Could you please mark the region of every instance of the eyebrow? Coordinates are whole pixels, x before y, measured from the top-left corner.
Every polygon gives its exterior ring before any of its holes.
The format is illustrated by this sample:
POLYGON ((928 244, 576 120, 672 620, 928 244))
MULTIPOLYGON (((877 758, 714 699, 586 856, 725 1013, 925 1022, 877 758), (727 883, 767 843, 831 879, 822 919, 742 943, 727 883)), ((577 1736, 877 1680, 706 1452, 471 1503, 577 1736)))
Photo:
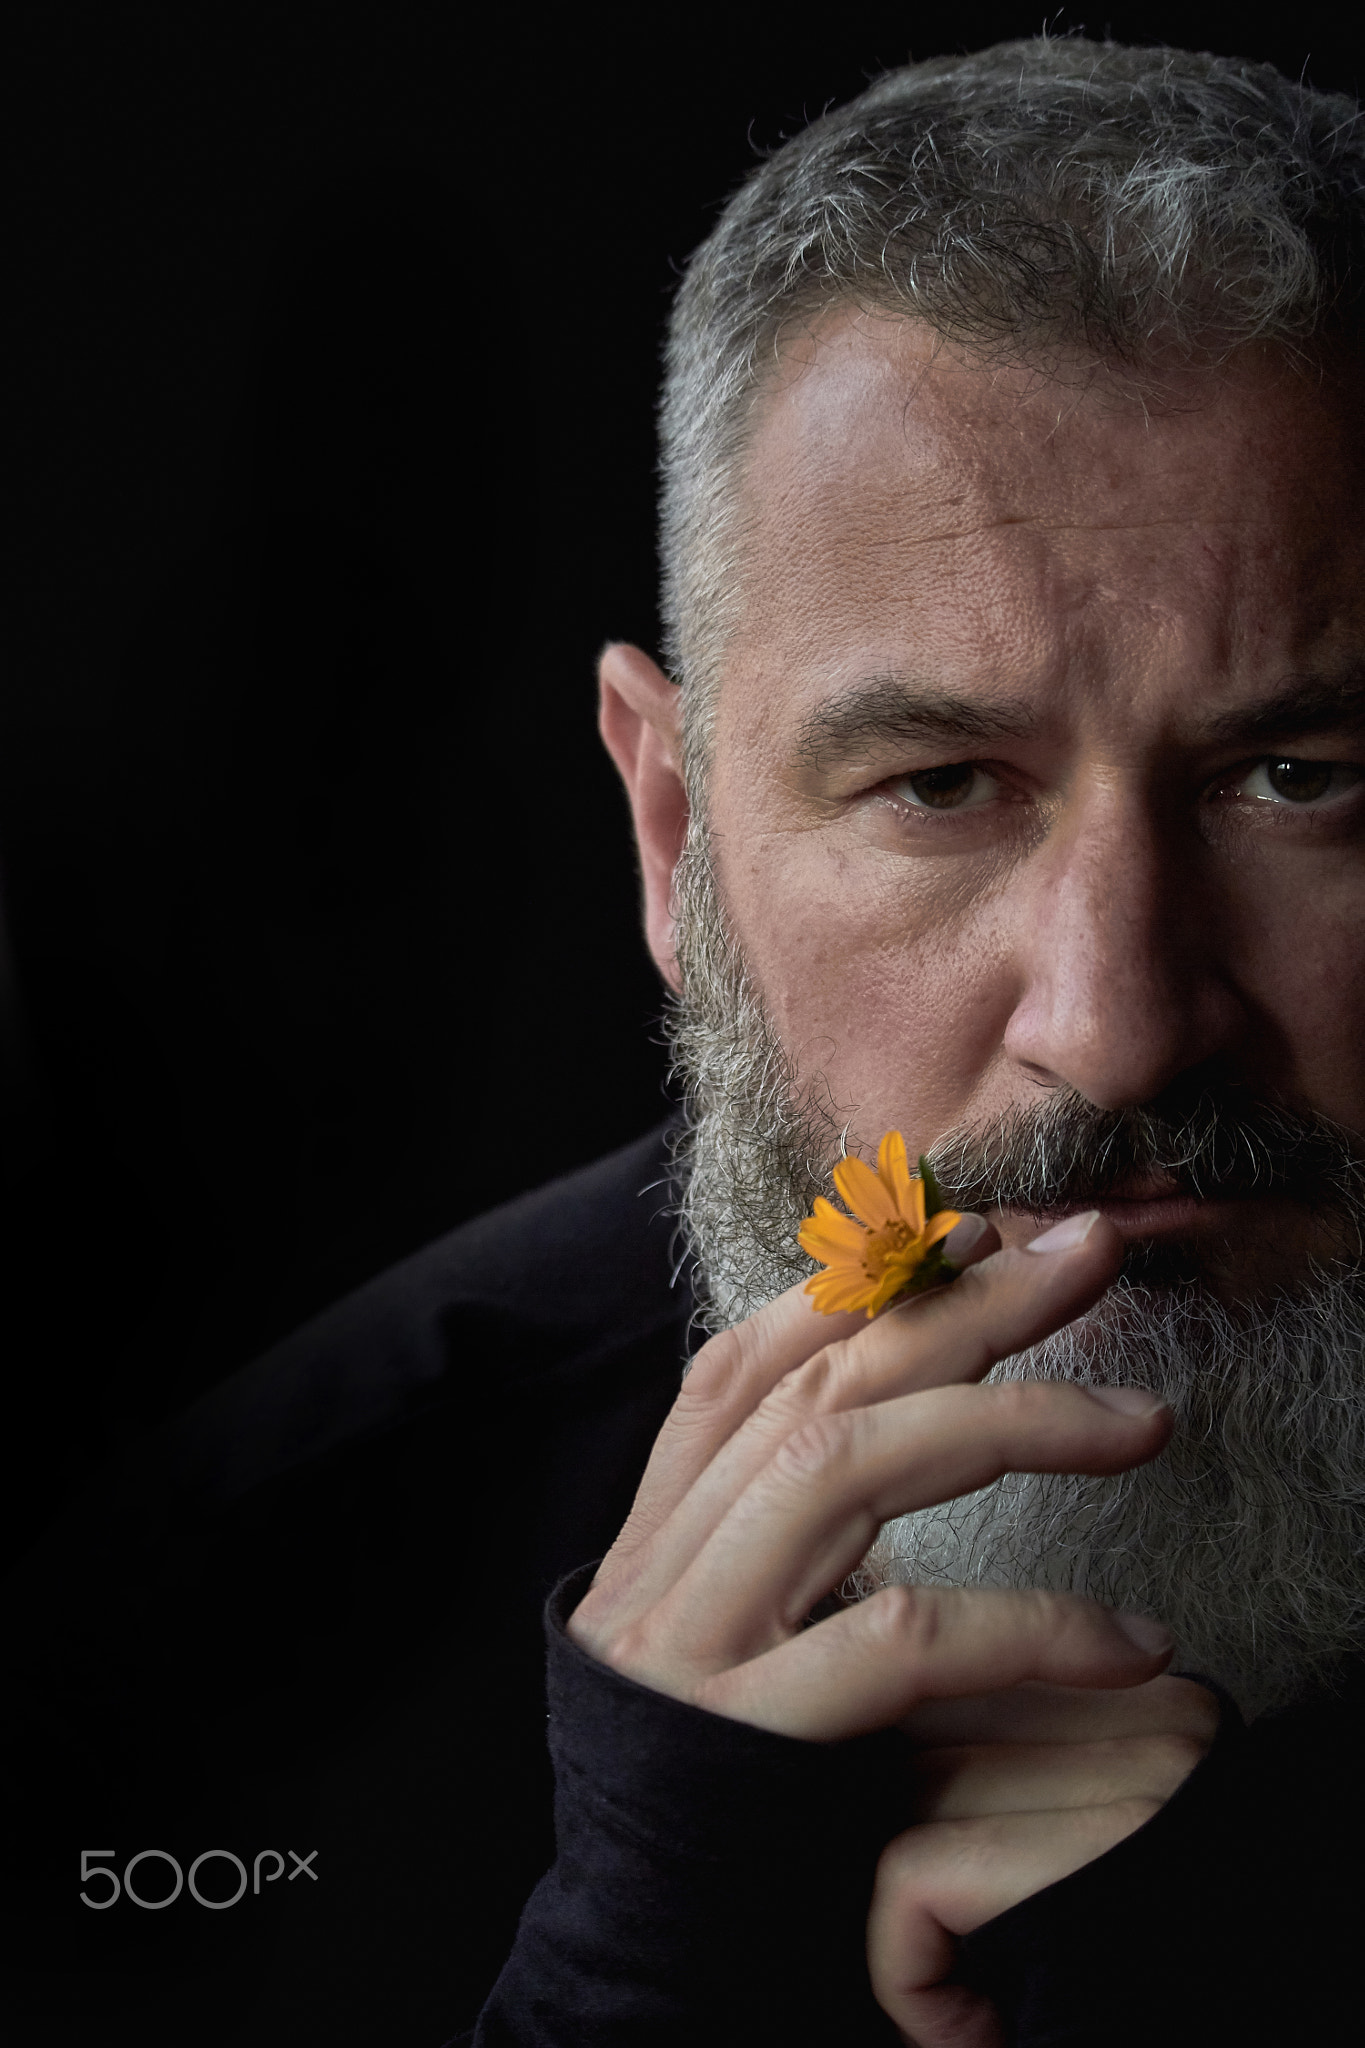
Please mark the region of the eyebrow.
POLYGON ((860 758, 883 746, 916 745, 1026 738, 1036 731, 1038 720, 1022 709, 992 709, 892 673, 874 675, 816 705, 799 725, 796 744, 798 757, 819 768, 831 758, 860 758))
MULTIPOLYGON (((1029 738, 1038 732, 1040 720, 1021 706, 989 708, 893 672, 875 675, 817 704, 800 723, 796 741, 797 756, 818 769, 835 760, 864 758, 885 747, 939 745, 1029 738)), ((1203 745, 1250 745, 1348 728, 1365 728, 1365 669, 1337 679, 1309 676, 1294 679, 1261 703, 1225 712, 1199 729, 1198 739, 1203 745)))
POLYGON ((1365 672, 1358 672, 1338 679, 1309 676, 1294 680, 1262 703, 1224 713, 1201 729, 1201 738, 1212 744, 1254 744, 1281 738, 1365 726, 1365 672))

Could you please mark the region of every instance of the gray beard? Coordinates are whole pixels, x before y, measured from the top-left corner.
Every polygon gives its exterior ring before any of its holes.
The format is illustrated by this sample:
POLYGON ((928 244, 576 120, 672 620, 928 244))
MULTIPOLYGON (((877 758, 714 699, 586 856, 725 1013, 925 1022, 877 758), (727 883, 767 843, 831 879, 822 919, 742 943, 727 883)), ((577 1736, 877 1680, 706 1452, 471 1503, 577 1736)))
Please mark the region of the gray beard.
MULTIPOLYGON (((1228 1308, 1195 1278, 1171 1286, 1127 1277, 1077 1323, 992 1369, 991 1380, 1042 1377, 1151 1387, 1174 1406, 1177 1427, 1169 1448, 1149 1465, 1115 1476, 1010 1474, 975 1495, 908 1514, 886 1525, 844 1593, 857 1598, 893 1582, 1066 1590, 1162 1617, 1178 1638, 1173 1668, 1214 1678, 1251 1716, 1323 1691, 1365 1644, 1365 1270, 1353 1259, 1310 1269, 1296 1290, 1228 1308)), ((743 1319, 815 1269, 796 1244, 796 1230, 828 1183, 849 1131, 819 1077, 801 1081, 776 1037, 723 915, 704 837, 695 826, 674 881, 683 990, 670 1029, 688 1111, 680 1146, 680 1215, 696 1261, 703 1326, 716 1331, 743 1319)), ((1306 1121, 1299 1142, 1330 1194, 1346 1239, 1363 1240, 1365 1177, 1345 1146, 1306 1121)), ((963 1133, 953 1133, 933 1155, 967 1189, 963 1133)), ((1041 1120, 1029 1162, 1035 1178, 1047 1180, 1041 1120)), ((1260 1142, 1251 1118, 1239 1135, 1248 1147, 1260 1142)))

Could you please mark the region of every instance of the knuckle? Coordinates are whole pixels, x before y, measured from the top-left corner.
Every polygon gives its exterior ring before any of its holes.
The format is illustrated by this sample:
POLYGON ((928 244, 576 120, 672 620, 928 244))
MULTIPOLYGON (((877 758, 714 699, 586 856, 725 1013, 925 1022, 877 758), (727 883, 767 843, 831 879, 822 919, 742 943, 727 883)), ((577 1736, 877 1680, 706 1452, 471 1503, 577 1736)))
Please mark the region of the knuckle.
POLYGON ((835 1347, 828 1347, 783 1375, 760 1404, 758 1414, 766 1418, 779 1419, 794 1412, 803 1415, 826 1404, 836 1368, 829 1352, 835 1347))
POLYGON ((1009 1430, 1026 1430, 1050 1413, 1055 1403, 1051 1385, 1046 1381, 1010 1379, 995 1383, 990 1390, 999 1426, 1009 1430))
POLYGON ((888 1894, 902 1898, 922 1881, 926 1866, 931 1861, 937 1845, 930 1840, 930 1828, 920 1824, 891 1839, 881 1853, 876 1870, 875 1885, 884 1900, 888 1894))
POLYGON ((599 1640, 594 1652, 598 1660, 610 1668, 628 1676, 649 1671, 656 1660, 656 1645, 653 1640, 646 1616, 599 1635, 599 1640))
POLYGON ((858 1356, 847 1339, 833 1341, 783 1375, 760 1405, 760 1412, 780 1416, 787 1413, 802 1415, 825 1412, 848 1404, 848 1394, 857 1384, 858 1356))
POLYGON ((987 1342, 987 1333, 995 1318, 1002 1284, 1010 1278, 1009 1253, 998 1252, 979 1264, 961 1271, 949 1289, 922 1297, 923 1306, 935 1319, 951 1317, 954 1322, 975 1317, 983 1320, 982 1340, 987 1342))
POLYGON ((1013 1596, 1021 1602, 1021 1609, 1031 1634, 1046 1644, 1059 1643, 1070 1637, 1080 1628, 1089 1631, 1103 1610, 1094 1602, 1040 1588, 1027 1588, 1013 1596))
POLYGON ((787 1436, 774 1454, 773 1464, 780 1474, 802 1480, 820 1476, 847 1457, 852 1447, 855 1431, 854 1419, 844 1412, 810 1418, 787 1436))
POLYGON ((945 1887, 959 1895, 980 1883, 983 1864, 999 1867, 1003 1846, 998 1839, 998 1820, 987 1818, 922 1821, 889 1844, 879 1861, 875 1881, 876 1904, 884 1912, 899 1916, 923 1906, 937 1919, 943 1908, 945 1887))
POLYGON ((794 1376, 808 1394, 824 1395, 840 1392, 855 1375, 859 1354, 849 1339, 835 1339, 824 1347, 802 1366, 794 1376))
POLYGON ((931 1589, 901 1584, 884 1588, 865 1600, 860 1609, 861 1628, 874 1645, 894 1645, 899 1649, 911 1648, 919 1654, 926 1654, 931 1650, 939 1632, 942 1615, 941 1604, 931 1589))
POLYGON ((1178 1711, 1178 1731, 1199 1743, 1201 1750, 1206 1750, 1216 1737, 1222 1719, 1222 1708, 1216 1696, 1205 1686, 1192 1681, 1176 1679, 1170 1682, 1180 1688, 1178 1711))
POLYGON ((676 1415, 706 1414, 717 1405, 729 1405, 746 1375, 748 1364, 748 1351, 739 1326, 712 1337, 693 1360, 683 1381, 675 1406, 676 1415))

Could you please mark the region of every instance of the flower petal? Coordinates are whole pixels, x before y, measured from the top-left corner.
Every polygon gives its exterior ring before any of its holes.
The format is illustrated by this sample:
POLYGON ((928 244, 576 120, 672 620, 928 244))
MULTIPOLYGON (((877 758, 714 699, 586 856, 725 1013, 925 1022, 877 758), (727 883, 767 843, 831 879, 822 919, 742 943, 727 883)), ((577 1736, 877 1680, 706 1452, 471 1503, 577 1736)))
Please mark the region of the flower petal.
POLYGON ((888 1130, 883 1137, 878 1150, 877 1170, 880 1178, 891 1193, 900 1214, 908 1220, 912 1219, 912 1181, 904 1138, 898 1130, 888 1130))
MULTIPOLYGON (((805 1290, 818 1310, 825 1313, 864 1308, 870 1317, 910 1286, 916 1274, 961 1219, 959 1212, 945 1209, 926 1219, 926 1184, 921 1174, 911 1175, 903 1134, 888 1130, 879 1144, 876 1169, 858 1157, 847 1157, 834 1168, 834 1187, 854 1216, 844 1214, 823 1197, 817 1197, 797 1236, 802 1249, 826 1268, 806 1281, 805 1290)), ((934 1262, 933 1277, 951 1280, 954 1268, 934 1262)))
POLYGON ((912 1276, 916 1261, 908 1267, 900 1260, 887 1267, 867 1306, 867 1312, 870 1317, 902 1291, 912 1276))
POLYGON ((863 1257, 857 1252, 822 1240, 813 1234, 803 1233, 799 1240, 802 1249, 809 1256, 831 1270, 865 1273, 867 1269, 863 1257))
POLYGON ((822 1197, 816 1197, 813 1214, 801 1225, 802 1233, 812 1232, 860 1255, 866 1246, 868 1234, 863 1225, 834 1207, 829 1201, 822 1197))
POLYGON ((817 1310, 823 1313, 833 1313, 865 1307, 872 1292, 872 1285, 861 1272, 855 1278, 849 1270, 836 1271, 832 1269, 813 1276, 806 1284, 805 1291, 810 1295, 817 1310))
POLYGON ((834 1230, 825 1230, 813 1219, 808 1219, 798 1234, 798 1244, 807 1255, 832 1268, 845 1268, 858 1272, 864 1272, 868 1233, 850 1219, 837 1218, 857 1235, 853 1241, 835 1234, 834 1230))
POLYGON ((876 1171, 860 1158, 849 1156, 838 1163, 832 1171, 836 1189, 850 1209, 872 1229, 880 1229, 898 1218, 900 1213, 890 1191, 883 1183, 876 1171))

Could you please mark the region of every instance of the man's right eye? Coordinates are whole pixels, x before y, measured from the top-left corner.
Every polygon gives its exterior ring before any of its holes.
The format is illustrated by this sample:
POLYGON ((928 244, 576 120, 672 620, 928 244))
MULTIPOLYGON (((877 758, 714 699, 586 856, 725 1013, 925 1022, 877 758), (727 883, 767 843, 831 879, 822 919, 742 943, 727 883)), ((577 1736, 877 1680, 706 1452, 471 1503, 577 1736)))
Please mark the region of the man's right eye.
POLYGON ((931 768, 893 779, 886 786, 891 793, 913 808, 940 811, 956 811, 976 807, 994 800, 999 794, 999 782, 975 763, 961 762, 931 768))
POLYGON ((1258 761, 1242 780, 1236 793, 1264 802, 1305 807, 1340 798, 1361 783, 1362 771, 1358 764, 1277 756, 1258 761))

